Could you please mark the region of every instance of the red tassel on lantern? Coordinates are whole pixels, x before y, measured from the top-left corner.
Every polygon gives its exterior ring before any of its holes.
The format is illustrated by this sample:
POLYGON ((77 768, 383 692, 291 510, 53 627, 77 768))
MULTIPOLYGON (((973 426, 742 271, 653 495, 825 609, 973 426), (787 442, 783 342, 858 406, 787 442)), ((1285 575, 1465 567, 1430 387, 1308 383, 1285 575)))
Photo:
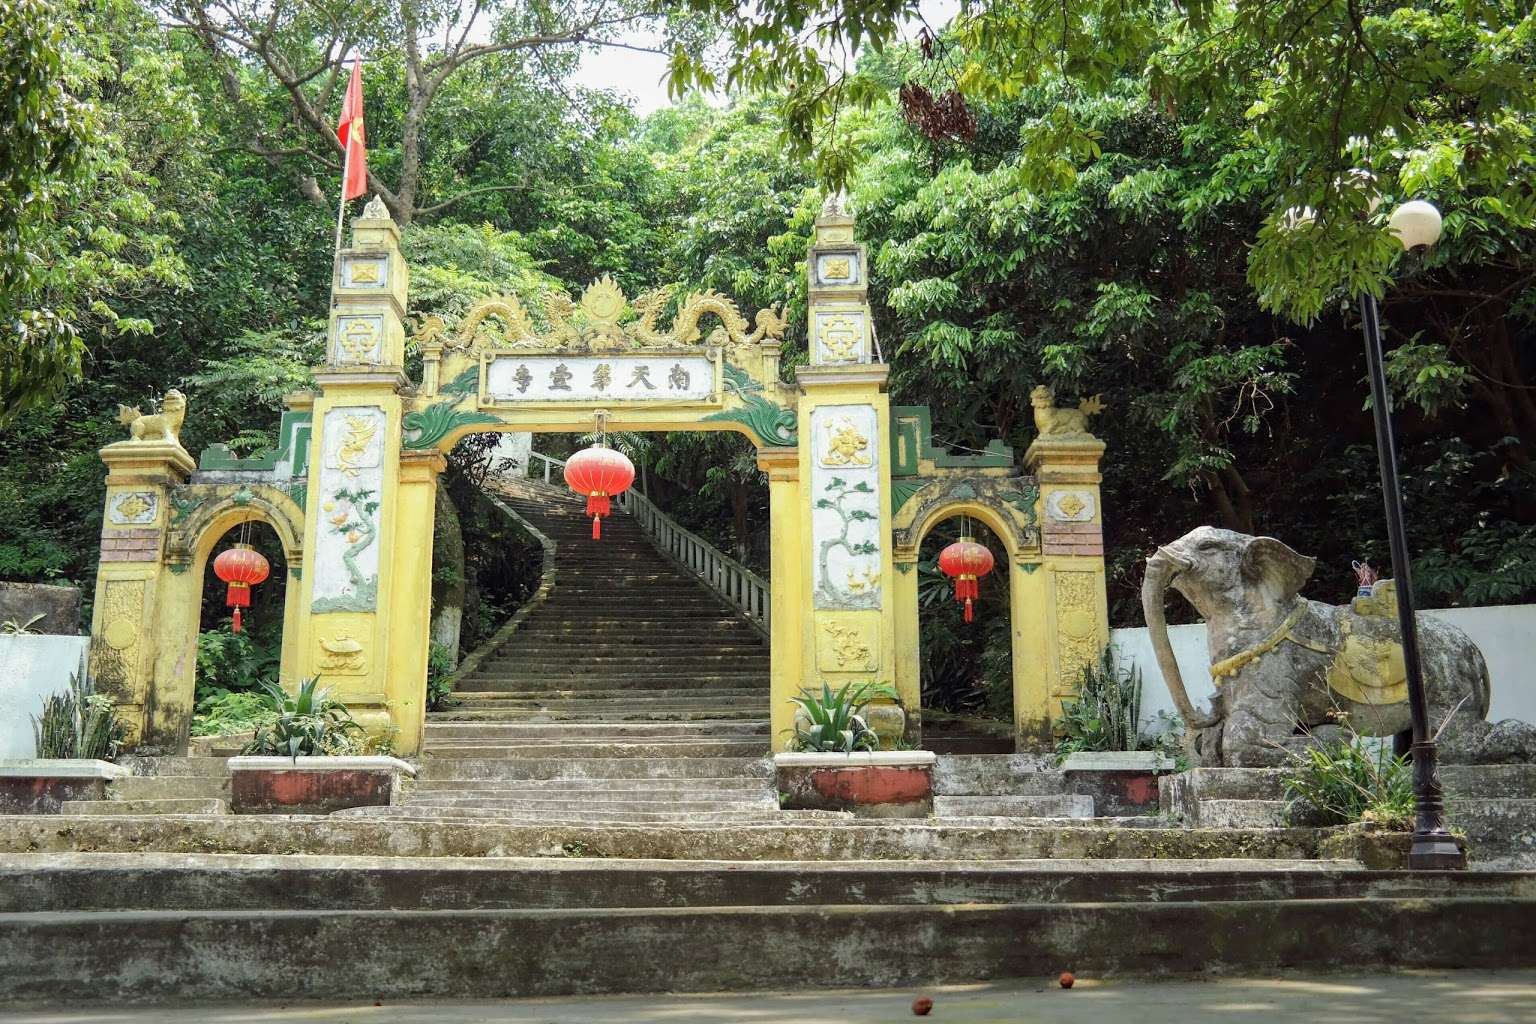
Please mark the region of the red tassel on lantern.
POLYGON ((634 482, 635 470, 630 460, 620 452, 599 444, 577 453, 568 460, 564 469, 565 482, 574 492, 587 497, 586 514, 593 517, 592 537, 595 541, 601 537, 601 517, 611 514, 611 498, 623 492, 634 482))
POLYGON ((265 582, 271 570, 268 561, 248 544, 237 544, 223 552, 215 559, 214 570, 219 579, 228 584, 226 604, 234 609, 233 630, 236 634, 242 631, 242 618, 241 609, 251 607, 250 587, 265 582))
POLYGON ((989 574, 995 563, 989 548, 975 542, 973 538, 966 536, 949 545, 939 555, 939 567, 945 574, 955 578, 955 599, 964 604, 964 620, 968 623, 973 621, 973 604, 979 597, 979 577, 989 574))

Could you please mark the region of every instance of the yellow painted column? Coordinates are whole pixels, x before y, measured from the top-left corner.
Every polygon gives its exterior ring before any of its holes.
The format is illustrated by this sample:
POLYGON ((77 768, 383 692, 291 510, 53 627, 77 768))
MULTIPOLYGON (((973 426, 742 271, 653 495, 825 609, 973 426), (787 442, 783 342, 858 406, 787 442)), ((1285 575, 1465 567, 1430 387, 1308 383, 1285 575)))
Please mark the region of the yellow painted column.
POLYGON ((1079 690, 1083 671, 1096 663, 1109 637, 1103 546, 1099 463, 1105 447, 1103 442, 1086 433, 1039 437, 1026 452, 1026 464, 1036 473, 1040 488, 1039 504, 1043 565, 1037 575, 1043 575, 1045 616, 1044 629, 1050 656, 1045 665, 1050 718, 1059 716, 1062 699, 1074 696, 1079 690))
MULTIPOLYGON (((171 432, 169 438, 122 441, 99 450, 108 470, 100 559, 93 607, 90 671, 101 692, 111 697, 127 730, 127 748, 152 748, 170 754, 184 749, 192 695, 193 668, 178 645, 170 642, 187 614, 180 593, 190 584, 173 574, 163 561, 169 490, 185 482, 196 465, 171 432), (185 686, 157 685, 156 674, 178 663, 185 686)), ((174 391, 167 404, 184 401, 174 391)))
MULTIPOLYGON (((420 521, 419 500, 402 501, 402 393, 409 385, 404 370, 403 318, 408 287, 408 270, 399 250, 399 230, 376 198, 353 223, 353 244, 341 252, 334 276, 326 364, 314 372, 319 391, 314 401, 297 662, 302 676, 319 675, 371 734, 379 737, 399 728, 396 741, 420 734, 408 715, 405 730, 392 717, 391 692, 412 682, 396 679, 392 646, 397 642, 412 652, 418 641, 392 635, 390 612, 398 589, 429 585, 432 517, 420 521), (411 546, 427 545, 428 572, 420 573, 411 546)), ((401 663, 414 661, 414 653, 401 655, 401 663)))
POLYGON ((395 751, 412 755, 421 749, 426 708, 426 677, 430 640, 433 525, 438 476, 446 467, 446 459, 435 449, 408 450, 401 453, 396 535, 393 545, 395 572, 388 598, 389 630, 389 675, 386 681, 386 701, 396 733, 395 751))
MULTIPOLYGON (((889 368, 877 360, 868 301, 868 262, 865 248, 855 241, 855 224, 838 197, 829 197, 816 221, 815 239, 808 256, 808 344, 812 365, 797 368, 803 574, 802 598, 807 619, 801 643, 803 684, 811 686, 872 682, 894 685, 897 681, 894 565, 891 540, 890 413, 886 385, 889 368)), ((868 719, 887 747, 905 732, 904 717, 893 708, 869 708, 868 719)))
POLYGON ((1010 610, 1012 626, 1012 674, 1016 748, 1039 750, 1053 747, 1053 678, 1050 666, 1053 662, 1049 624, 1051 613, 1046 584, 1047 574, 1037 561, 1027 562, 1012 559, 1010 569, 1010 610))
POLYGON ((918 740, 921 735, 921 666, 920 662, 918 592, 919 580, 916 557, 895 560, 890 601, 894 624, 895 654, 895 685, 908 717, 907 730, 909 739, 918 740))
POLYGON ((758 467, 768 474, 771 530, 770 625, 771 688, 770 695, 771 750, 783 751, 793 730, 794 706, 790 703, 803 687, 803 620, 806 589, 803 576, 804 546, 802 497, 798 448, 788 447, 759 448, 758 467))

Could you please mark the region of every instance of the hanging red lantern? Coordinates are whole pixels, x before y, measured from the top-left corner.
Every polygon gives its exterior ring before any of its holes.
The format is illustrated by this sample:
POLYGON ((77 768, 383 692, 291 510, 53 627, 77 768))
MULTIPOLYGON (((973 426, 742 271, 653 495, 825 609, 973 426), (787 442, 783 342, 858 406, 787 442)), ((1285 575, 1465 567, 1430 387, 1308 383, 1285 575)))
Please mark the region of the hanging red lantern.
POLYGON ((263 582, 268 578, 270 567, 268 561, 249 544, 240 543, 224 551, 215 559, 214 570, 219 579, 228 584, 226 604, 234 609, 233 630, 236 634, 242 631, 241 608, 250 607, 250 587, 263 582))
POLYGON ((994 565, 993 555, 987 547, 977 543, 970 536, 962 536, 960 540, 948 545, 939 555, 939 566, 945 574, 955 578, 955 598, 965 605, 964 619, 967 623, 973 621, 973 602, 979 598, 979 578, 989 573, 994 565))
POLYGON ((593 517, 592 537, 599 540, 601 533, 601 517, 611 513, 611 498, 623 492, 632 484, 635 477, 635 468, 629 459, 620 452, 599 444, 576 453, 568 460, 564 469, 564 477, 567 484, 574 492, 587 498, 586 514, 593 517))

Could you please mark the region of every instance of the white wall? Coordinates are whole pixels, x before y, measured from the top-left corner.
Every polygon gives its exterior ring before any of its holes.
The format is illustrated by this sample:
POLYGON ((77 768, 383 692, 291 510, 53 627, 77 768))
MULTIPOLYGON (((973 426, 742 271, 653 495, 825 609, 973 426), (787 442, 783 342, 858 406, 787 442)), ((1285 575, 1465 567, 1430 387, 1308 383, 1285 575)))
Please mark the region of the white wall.
MULTIPOLYGON (((1489 720, 1513 718, 1536 723, 1536 604, 1435 610, 1424 612, 1464 630, 1480 648, 1489 665, 1493 697, 1489 720)), ((1140 667, 1143 678, 1142 716, 1144 728, 1156 719, 1159 710, 1177 713, 1159 671, 1146 627, 1111 630, 1112 641, 1120 665, 1140 667)), ((1191 699, 1197 707, 1207 706, 1215 687, 1210 676, 1205 624, 1172 626, 1169 630, 1171 645, 1191 699)))
POLYGON ((72 673, 80 667, 90 641, 89 636, 35 635, 0 635, 0 758, 30 758, 36 755, 32 716, 41 714, 43 697, 68 688, 72 673))

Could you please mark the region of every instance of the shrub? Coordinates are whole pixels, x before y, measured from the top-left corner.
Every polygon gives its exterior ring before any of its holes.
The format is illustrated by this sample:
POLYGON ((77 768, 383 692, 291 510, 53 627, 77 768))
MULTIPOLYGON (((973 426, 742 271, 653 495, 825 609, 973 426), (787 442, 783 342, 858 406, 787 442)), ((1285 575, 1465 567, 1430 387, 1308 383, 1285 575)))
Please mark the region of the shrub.
POLYGON ((197 648, 197 675, 199 700, 218 691, 257 691, 264 683, 275 682, 281 658, 280 647, 261 644, 249 632, 235 633, 227 626, 199 633, 197 648))
POLYGON ((1112 648, 1106 647, 1102 652, 1098 663, 1084 670, 1080 690, 1076 698, 1063 702, 1063 712, 1057 724, 1061 735, 1055 752, 1061 756, 1080 751, 1130 751, 1149 748, 1151 741, 1141 735, 1139 729, 1142 683, 1139 667, 1121 671, 1116 664, 1112 648))
POLYGON ((116 756, 124 731, 115 717, 113 703, 105 696, 94 692, 94 684, 83 666, 71 676, 69 689, 44 698, 42 717, 32 716, 38 758, 77 758, 111 760, 116 756))
POLYGON ((290 695, 277 683, 263 682, 260 697, 267 720, 257 727, 253 739, 243 749, 244 754, 288 756, 292 757, 354 753, 361 750, 363 729, 352 717, 344 703, 329 697, 329 690, 320 688, 317 676, 301 682, 297 695, 290 695))
POLYGON ((825 681, 820 696, 810 689, 792 700, 809 721, 809 727, 802 728, 798 715, 789 745, 791 750, 799 752, 848 752, 878 748, 878 737, 867 726, 859 712, 872 700, 881 697, 896 698, 896 693, 890 686, 867 683, 848 683, 835 693, 825 681))
POLYGON ((1393 830, 1411 830, 1415 811, 1410 760, 1392 755, 1386 741, 1364 742, 1342 716, 1343 737, 1330 741, 1320 741, 1302 751, 1288 751, 1291 772, 1284 781, 1291 815, 1319 825, 1336 825, 1371 820, 1393 830))
POLYGON ((452 690, 448 680, 455 668, 452 652, 447 646, 433 641, 429 647, 427 667, 427 711, 441 711, 451 703, 452 690))
POLYGON ((247 691, 232 691, 222 688, 204 694, 197 702, 191 728, 191 736, 227 736, 252 731, 271 720, 270 702, 262 693, 247 691))

